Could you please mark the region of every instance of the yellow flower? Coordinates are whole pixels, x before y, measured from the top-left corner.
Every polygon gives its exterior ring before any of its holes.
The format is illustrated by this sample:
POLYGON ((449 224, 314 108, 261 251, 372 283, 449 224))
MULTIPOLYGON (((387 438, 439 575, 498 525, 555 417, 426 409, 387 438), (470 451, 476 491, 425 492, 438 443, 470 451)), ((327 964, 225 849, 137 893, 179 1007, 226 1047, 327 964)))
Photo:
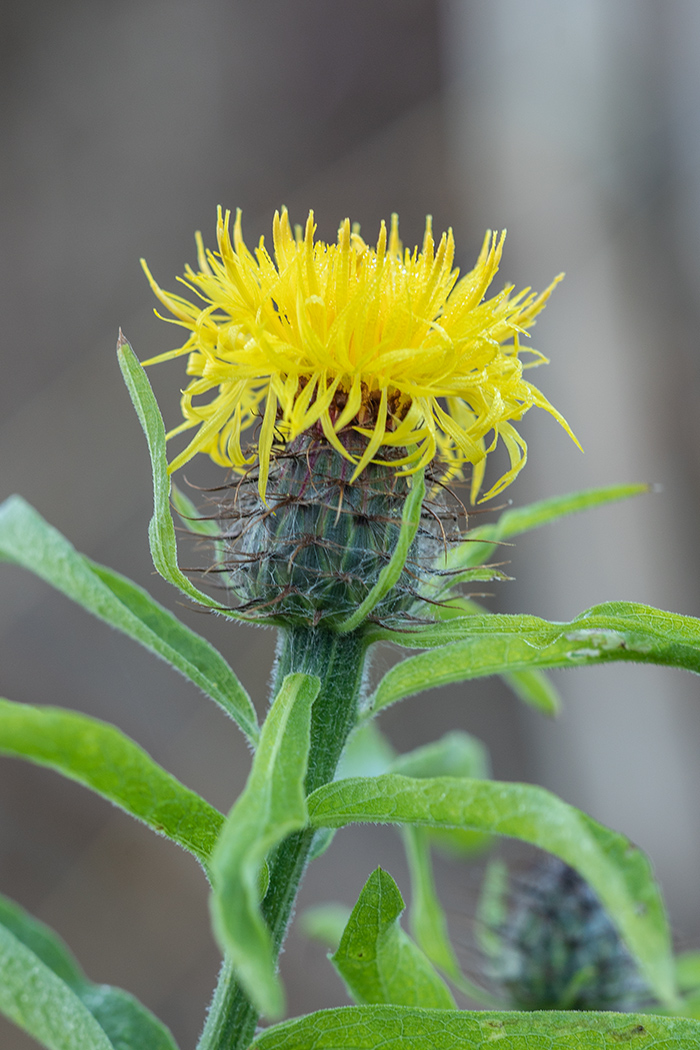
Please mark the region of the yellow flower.
POLYGON ((230 240, 230 213, 218 210, 218 252, 206 251, 197 233, 199 272, 187 267, 182 282, 199 299, 198 303, 162 290, 141 261, 156 296, 190 334, 184 346, 149 360, 149 364, 188 354, 187 374, 194 377, 181 396, 185 421, 167 436, 197 427, 195 436, 169 467, 174 472, 198 452, 206 452, 217 462, 243 472, 259 461, 259 489, 264 499, 273 448, 293 441, 302 433, 313 429, 354 465, 353 482, 370 462, 387 462, 400 473, 409 474, 439 457, 446 477, 460 475, 465 463, 472 463, 472 501, 482 485, 486 457, 501 438, 510 456, 510 469, 491 487, 484 500, 502 491, 524 466, 528 446, 513 425, 533 404, 547 410, 574 437, 566 422, 537 388, 523 378, 523 369, 547 361, 538 351, 528 363, 521 361, 520 337, 530 328, 560 277, 538 296, 527 288, 514 296, 512 285, 489 299, 483 298, 498 269, 505 234, 487 233, 475 268, 458 281, 452 231, 442 235, 436 251, 429 217, 421 251, 404 249, 398 235, 398 218, 393 215, 389 233, 382 222, 376 248, 369 247, 348 219, 341 224, 336 245, 316 242, 313 212, 304 229, 291 227, 286 209, 274 215, 272 259, 262 239, 252 254, 242 238, 240 210, 230 240), (243 450, 242 434, 259 423, 257 448, 243 450), (366 444, 359 451, 348 435, 361 434, 366 444))

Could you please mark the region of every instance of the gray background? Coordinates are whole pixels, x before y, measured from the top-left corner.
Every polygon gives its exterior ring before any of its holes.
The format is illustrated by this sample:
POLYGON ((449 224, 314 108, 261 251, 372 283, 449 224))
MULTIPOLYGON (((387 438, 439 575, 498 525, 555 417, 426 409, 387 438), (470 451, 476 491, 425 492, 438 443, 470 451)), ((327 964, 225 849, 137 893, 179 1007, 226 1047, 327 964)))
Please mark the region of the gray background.
MULTIPOLYGON (((416 242, 429 212, 438 231, 452 224, 461 268, 472 265, 486 227, 509 227, 501 279, 540 289, 562 268, 568 275, 541 319, 532 343, 553 359, 536 380, 573 426, 586 450, 583 457, 550 418, 531 412, 522 428, 530 446, 530 464, 506 495, 518 503, 590 485, 636 480, 658 482, 663 492, 576 519, 521 540, 512 553, 513 582, 500 587, 491 608, 567 619, 595 602, 621 597, 700 615, 697 544, 700 362, 697 344, 700 261, 700 8, 689 0, 528 0, 199 0, 27 0, 2 5, 0 265, 3 377, 0 387, 0 497, 18 490, 82 550, 138 580, 223 650, 263 709, 274 637, 190 611, 152 572, 146 541, 151 489, 145 444, 116 367, 114 347, 120 324, 142 358, 171 348, 174 330, 156 320, 137 258, 143 254, 166 288, 194 256, 194 229, 213 245, 216 204, 242 208, 248 242, 269 231, 273 209, 286 202, 296 222, 313 206, 324 238, 349 214, 372 240, 381 219, 398 210, 406 243, 416 242)), ((398 747, 408 748, 459 725, 489 743, 497 777, 543 783, 647 848, 666 889, 676 940, 686 947, 700 941, 698 762, 700 711, 697 680, 678 672, 622 666, 558 675, 566 710, 555 724, 522 709, 497 682, 476 683, 421 697, 387 713, 383 723, 398 747)), ((219 962, 208 926, 205 882, 193 860, 81 788, 41 769, 4 758, 0 764, 0 887, 62 933, 93 979, 126 986, 165 1019, 185 1048, 195 1042, 219 962)), ((62 704, 116 722, 189 785, 226 810, 244 782, 249 760, 242 738, 212 704, 165 667, 18 569, 0 571, 0 693, 20 702, 62 704)), ((408 890, 398 839, 387 829, 345 831, 309 875, 303 898, 353 901, 371 868, 382 862, 408 890)), ((293 934, 282 964, 293 1014, 346 1000, 320 949, 293 934)), ((441 882, 465 967, 477 966, 470 939, 477 868, 452 862, 440 865, 441 882)), ((178 363, 151 372, 169 423, 177 422, 178 363)), ((34 1044, 1 1022, 0 1045, 15 1050, 34 1044)), ((217 474, 202 460, 185 471, 193 482, 209 484, 217 474)))

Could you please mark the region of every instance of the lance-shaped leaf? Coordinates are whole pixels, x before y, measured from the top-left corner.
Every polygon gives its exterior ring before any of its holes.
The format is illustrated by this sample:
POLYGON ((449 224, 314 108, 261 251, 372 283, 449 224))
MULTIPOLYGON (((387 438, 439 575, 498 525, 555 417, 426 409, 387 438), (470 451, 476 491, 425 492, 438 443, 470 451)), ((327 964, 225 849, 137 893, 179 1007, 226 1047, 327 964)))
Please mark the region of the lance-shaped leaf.
MULTIPOLYGON (((159 574, 188 597, 231 618, 248 621, 247 617, 221 605, 196 587, 181 571, 178 564, 175 530, 170 508, 171 483, 167 465, 165 428, 159 408, 147 376, 129 344, 120 332, 117 348, 119 362, 125 382, 146 437, 152 466, 154 498, 154 512, 149 527, 149 542, 154 565, 159 574)), ((255 622, 274 624, 275 620, 256 617, 255 622)))
POLYGON ((505 683, 520 700, 537 711, 550 717, 556 716, 561 711, 561 700, 559 692, 545 673, 535 669, 526 669, 519 671, 514 671, 501 676, 505 683))
POLYGON ((314 676, 296 673, 286 676, 263 727, 260 742, 246 786, 230 813, 219 839, 212 861, 214 888, 212 903, 214 928, 222 948, 230 959, 248 995, 262 1013, 274 1018, 282 1014, 284 1001, 281 984, 276 974, 271 936, 262 914, 259 901, 259 874, 266 854, 283 839, 306 825, 307 815, 304 787, 308 760, 311 708, 320 688, 319 679, 314 676))
POLYGON ((76 994, 15 937, 6 929, 0 926, 0 1012, 50 1050, 114 1050, 113 1045, 98 1022, 76 994))
POLYGON ((112 725, 75 712, 53 707, 39 707, 0 699, 0 753, 20 757, 51 768, 95 791, 130 814, 192 853, 206 868, 224 819, 222 815, 201 797, 186 787, 154 761, 140 746, 112 725))
MULTIPOLYGON (((410 657, 389 670, 376 688, 370 707, 375 712, 400 699, 440 685, 492 675, 539 668, 597 665, 614 661, 627 661, 683 668, 700 674, 700 620, 629 602, 609 602, 591 608, 569 623, 552 623, 533 616, 521 615, 466 616, 412 631, 410 641, 397 635, 392 641, 414 647, 437 645, 436 649, 410 657)), ((374 632, 384 637, 392 632, 374 632)))
MULTIPOLYGON (((402 830, 411 880, 410 928, 419 945, 434 965, 444 972, 456 987, 466 995, 480 1003, 497 1005, 496 999, 466 978, 462 971, 449 937, 447 921, 435 887, 431 855, 431 841, 454 853, 468 855, 486 847, 492 837, 487 833, 459 828, 454 829, 408 826, 402 830)), ((490 760, 485 746, 473 736, 460 731, 452 731, 437 741, 398 757, 392 765, 392 772, 414 777, 452 776, 484 778, 490 776, 490 760)))
POLYGON ((443 777, 423 781, 389 773, 379 777, 339 781, 317 789, 308 798, 309 819, 313 827, 339 827, 352 822, 415 824, 431 827, 464 827, 520 839, 556 855, 580 873, 594 889, 661 1002, 673 1009, 678 1006, 670 936, 663 901, 647 857, 623 836, 607 828, 544 789, 533 785, 443 777))
POLYGON ((649 492, 650 486, 646 484, 629 484, 602 487, 554 497, 519 508, 512 508, 505 511, 495 523, 482 525, 470 531, 468 540, 448 553, 447 567, 453 571, 493 560, 498 549, 497 544, 575 513, 649 492))
MULTIPOLYGON (((506 685, 511 689, 520 700, 542 713, 551 717, 557 715, 561 708, 561 701, 558 691, 544 672, 537 670, 512 671, 501 676, 506 685)), ((438 621, 449 621, 466 615, 491 616, 491 611, 472 599, 461 595, 449 597, 449 604, 443 605, 439 604, 434 607, 435 616, 438 621)))
POLYGON ((410 929, 418 944, 433 964, 447 976, 454 986, 471 999, 483 1005, 499 1006, 498 1000, 466 977, 463 973, 449 936, 447 920, 435 888, 430 848, 429 829, 416 826, 406 826, 402 829, 410 873, 412 894, 410 916, 410 929))
POLYGON ((424 471, 421 469, 412 476, 412 486, 403 508, 401 525, 395 549, 389 561, 380 572, 377 581, 365 599, 351 616, 338 626, 338 630, 342 632, 352 631, 361 624, 375 607, 398 581, 404 568, 409 551, 420 525, 422 502, 425 494, 424 471))
POLYGON ((694 950, 681 953, 676 959, 676 970, 679 986, 683 992, 693 992, 697 994, 700 990, 700 951, 694 950))
POLYGON ((441 1009, 455 1009, 454 999, 426 956, 402 929, 399 919, 406 906, 393 877, 378 867, 368 879, 353 910, 338 947, 331 959, 345 983, 352 998, 359 1004, 381 1003, 441 1009))
POLYGON ((56 934, 6 897, 0 896, 0 1011, 48 1047, 75 1050, 107 1050, 177 1050, 174 1040, 165 1026, 135 998, 121 989, 90 982, 65 944, 56 934))
POLYGON ((140 587, 125 577, 87 558, 19 496, 12 496, 0 506, 0 559, 19 565, 31 571, 91 613, 130 637, 166 661, 205 692, 234 720, 253 743, 257 740, 258 730, 256 715, 248 694, 224 658, 209 642, 188 628, 140 587))
POLYGON ((539 1012, 442 1011, 393 1006, 373 1005, 324 1010, 268 1028, 251 1044, 251 1050, 417 1050, 578 1050, 605 1050, 619 1047, 625 1050, 700 1050, 700 1022, 681 1018, 634 1014, 543 1011, 539 1012))

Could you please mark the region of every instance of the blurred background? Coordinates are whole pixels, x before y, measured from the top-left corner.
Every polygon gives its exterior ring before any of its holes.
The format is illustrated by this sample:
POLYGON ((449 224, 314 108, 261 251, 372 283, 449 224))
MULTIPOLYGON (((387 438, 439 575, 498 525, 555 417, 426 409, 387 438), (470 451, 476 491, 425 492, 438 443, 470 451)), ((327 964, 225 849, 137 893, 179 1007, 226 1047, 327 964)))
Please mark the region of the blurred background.
MULTIPOLYGON (((582 456, 549 416, 530 412, 523 425, 531 462, 506 495, 517 504, 593 485, 642 480, 659 486, 652 495, 573 519, 522 539, 510 553, 513 582, 500 585, 489 606, 565 620, 594 603, 621 597, 700 616, 699 558, 696 522, 700 505, 700 299, 700 7, 691 0, 528 0, 197 0, 26 0, 0 6, 1 262, 0 498, 18 490, 83 551, 134 578, 222 649, 263 710, 275 636, 194 612, 152 572, 146 536, 151 500, 147 449, 117 368, 114 349, 120 325, 142 359, 174 347, 178 332, 158 321, 137 259, 143 254, 166 289, 194 256, 195 228, 213 246, 216 204, 242 209, 249 244, 270 231, 273 210, 284 203, 298 222, 314 207, 321 237, 330 238, 348 214, 372 241, 381 219, 398 210, 405 243, 420 241, 427 212, 438 232, 453 226, 460 268, 471 268, 486 228, 509 228, 499 281, 542 289, 559 270, 568 273, 534 332, 533 344, 552 359, 536 382, 568 419, 586 451, 582 456)), ((621 666, 556 674, 566 703, 556 723, 523 709, 498 681, 468 683, 403 703, 383 716, 383 727, 402 750, 461 726, 489 744, 496 777, 542 783, 647 849, 664 886, 678 945, 700 947, 700 686, 678 671, 621 666)), ((36 766, 0 760, 0 888, 62 933, 94 980, 128 987, 168 1023, 184 1048, 195 1043, 220 961, 208 928, 206 883, 193 860, 75 784, 36 766)), ((0 567, 0 693, 16 701, 67 706, 116 723, 189 785, 226 811, 244 782, 250 759, 241 735, 193 686, 23 571, 0 567)), ((409 893, 400 843, 389 828, 346 830, 307 876, 302 904, 332 897, 352 904, 370 871, 381 862, 409 893)), ((282 964, 293 1014, 347 1001, 323 951, 292 932, 282 964)), ((464 966, 473 973, 478 961, 469 945, 478 872, 464 863, 444 862, 438 872, 464 966)), ((150 371, 167 423, 177 423, 182 361, 150 371)), ((217 482, 217 472, 202 459, 184 472, 197 485, 217 482)), ((0 1043, 10 1050, 34 1045, 2 1022, 0 1043)))

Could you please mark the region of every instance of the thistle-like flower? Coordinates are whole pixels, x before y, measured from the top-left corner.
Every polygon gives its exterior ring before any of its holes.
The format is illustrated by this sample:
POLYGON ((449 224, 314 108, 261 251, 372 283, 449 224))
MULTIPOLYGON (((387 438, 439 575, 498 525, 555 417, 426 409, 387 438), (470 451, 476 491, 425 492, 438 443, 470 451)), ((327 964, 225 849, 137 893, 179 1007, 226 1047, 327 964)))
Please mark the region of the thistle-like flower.
MULTIPOLYGON (((538 297, 528 289, 514 296, 509 286, 489 300, 483 298, 498 268, 504 239, 488 232, 475 268, 460 280, 453 266, 454 241, 450 230, 435 247, 429 219, 421 251, 402 249, 396 216, 381 226, 376 248, 369 247, 348 219, 341 224, 336 245, 315 242, 313 213, 303 229, 291 227, 286 209, 273 222, 274 259, 261 240, 252 254, 244 244, 239 211, 230 240, 230 213, 218 213, 218 253, 206 251, 198 234, 199 271, 187 268, 182 282, 199 301, 163 292, 143 263, 155 294, 190 334, 184 345, 145 364, 188 354, 190 382, 181 396, 185 421, 169 435, 197 428, 189 444, 169 465, 173 472, 200 451, 243 476, 214 512, 222 523, 216 572, 249 612, 287 624, 338 625, 362 604, 395 551, 411 475, 438 461, 430 471, 432 499, 444 479, 461 475, 465 464, 472 464, 472 501, 481 487, 487 453, 502 439, 510 456, 510 468, 483 498, 499 493, 525 465, 526 444, 513 425, 533 404, 548 410, 570 434, 567 424, 536 387, 523 378, 523 369, 546 360, 534 350, 527 365, 521 359, 520 337, 527 332, 558 279, 538 297)), ((411 615, 430 589, 425 587, 447 542, 460 540, 455 514, 439 496, 424 505, 423 517, 398 581, 373 609, 373 617, 384 622, 411 615)))
POLYGON ((461 278, 453 266, 454 242, 451 230, 442 236, 436 250, 429 218, 421 251, 402 248, 395 214, 388 231, 382 222, 376 248, 370 248, 347 218, 340 226, 336 245, 316 242, 313 212, 304 227, 292 229, 286 209, 275 215, 273 226, 274 260, 262 239, 252 254, 243 240, 239 210, 230 239, 230 213, 218 210, 218 253, 208 252, 197 234, 199 272, 187 267, 182 281, 199 302, 163 291, 143 264, 156 296, 190 334, 184 345, 147 363, 189 354, 187 372, 193 378, 182 394, 183 423, 169 436, 197 427, 194 437, 169 466, 173 472, 198 452, 208 453, 216 462, 243 473, 257 462, 259 491, 264 500, 274 451, 313 431, 352 465, 350 484, 372 463, 389 463, 396 473, 409 474, 439 458, 445 477, 460 475, 465 464, 472 464, 471 494, 474 501, 482 485, 486 457, 501 438, 509 454, 510 467, 482 498, 494 496, 509 484, 524 466, 528 447, 514 425, 532 405, 546 409, 574 438, 565 420, 534 385, 523 377, 524 370, 547 360, 536 351, 523 363, 520 341, 545 304, 559 277, 539 296, 526 289, 514 295, 512 285, 488 299, 483 298, 498 269, 505 237, 488 232, 474 269, 461 278), (258 425, 256 445, 243 447, 243 434, 258 425))

